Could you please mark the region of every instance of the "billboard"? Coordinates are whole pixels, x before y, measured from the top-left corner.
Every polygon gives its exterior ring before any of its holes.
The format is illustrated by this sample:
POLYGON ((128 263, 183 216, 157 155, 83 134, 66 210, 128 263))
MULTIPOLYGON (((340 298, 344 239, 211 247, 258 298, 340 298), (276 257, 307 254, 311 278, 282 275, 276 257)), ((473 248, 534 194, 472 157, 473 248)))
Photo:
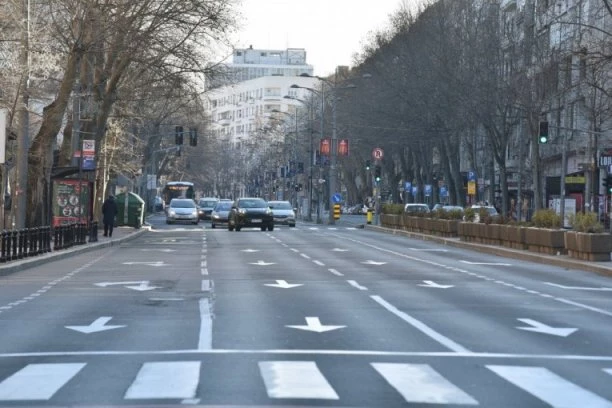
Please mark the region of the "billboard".
POLYGON ((77 179, 55 179, 53 182, 52 206, 53 216, 53 226, 57 226, 79 222, 80 221, 87 222, 90 215, 90 192, 91 190, 89 181, 81 181, 77 179))

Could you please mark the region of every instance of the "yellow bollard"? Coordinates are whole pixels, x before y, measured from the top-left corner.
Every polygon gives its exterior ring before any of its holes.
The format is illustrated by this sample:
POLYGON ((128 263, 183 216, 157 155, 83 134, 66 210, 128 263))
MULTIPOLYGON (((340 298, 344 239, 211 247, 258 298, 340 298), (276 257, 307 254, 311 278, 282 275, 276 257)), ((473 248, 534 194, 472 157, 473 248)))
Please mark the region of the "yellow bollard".
POLYGON ((368 208, 366 217, 367 221, 367 224, 372 224, 373 213, 372 209, 370 209, 368 208))
POLYGON ((333 207, 333 211, 334 219, 336 220, 340 219, 341 213, 341 207, 339 204, 335 204, 333 207))

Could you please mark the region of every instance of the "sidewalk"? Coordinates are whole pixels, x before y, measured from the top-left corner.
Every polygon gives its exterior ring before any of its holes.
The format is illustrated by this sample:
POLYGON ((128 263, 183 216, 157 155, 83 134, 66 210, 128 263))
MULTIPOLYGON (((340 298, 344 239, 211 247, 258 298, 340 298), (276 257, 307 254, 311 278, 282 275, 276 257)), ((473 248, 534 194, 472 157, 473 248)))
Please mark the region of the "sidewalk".
POLYGON ((98 241, 79 245, 75 245, 69 248, 56 250, 43 254, 37 256, 8 261, 0 264, 0 276, 8 275, 25 269, 44 264, 48 262, 72 256, 97 249, 118 245, 125 241, 130 240, 144 233, 150 228, 145 226, 139 230, 132 227, 124 226, 114 228, 112 238, 104 237, 100 230, 98 234, 98 241))
POLYGON ((461 241, 459 238, 449 238, 429 235, 401 230, 397 230, 369 224, 365 224, 364 228, 396 235, 401 235, 411 238, 434 242, 441 244, 504 257, 551 265, 564 268, 582 270, 612 277, 612 262, 598 262, 584 261, 569 257, 568 255, 551 255, 503 247, 503 246, 488 245, 461 241))

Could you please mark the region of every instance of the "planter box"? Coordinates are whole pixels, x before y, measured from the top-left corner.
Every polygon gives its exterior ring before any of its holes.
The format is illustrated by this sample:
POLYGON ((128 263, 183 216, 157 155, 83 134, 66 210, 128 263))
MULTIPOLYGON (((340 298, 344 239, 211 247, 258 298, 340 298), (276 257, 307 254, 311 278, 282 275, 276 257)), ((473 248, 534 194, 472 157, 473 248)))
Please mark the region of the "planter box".
POLYGON ((500 240, 502 245, 510 248, 524 250, 528 248, 525 239, 525 232, 526 228, 521 226, 511 225, 503 225, 500 231, 500 240))
POLYGON ((592 261, 607 262, 611 261, 610 253, 612 252, 612 235, 605 233, 584 233, 572 231, 567 231, 565 234, 565 247, 569 256, 583 260, 592 261))
POLYGON ((554 255, 567 253, 565 246, 565 231, 553 229, 539 228, 527 227, 529 228, 525 228, 525 243, 530 251, 544 253, 554 255))

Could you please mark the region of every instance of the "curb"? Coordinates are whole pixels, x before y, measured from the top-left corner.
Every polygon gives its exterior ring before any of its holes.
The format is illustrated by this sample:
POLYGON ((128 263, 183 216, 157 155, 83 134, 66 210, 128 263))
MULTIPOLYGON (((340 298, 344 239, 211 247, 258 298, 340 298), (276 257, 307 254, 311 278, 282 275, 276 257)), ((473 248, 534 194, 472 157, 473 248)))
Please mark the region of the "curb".
POLYGON ((14 261, 10 261, 6 264, 0 265, 0 276, 5 276, 30 268, 38 266, 52 261, 64 259, 68 257, 98 249, 114 246, 135 238, 145 233, 149 228, 141 228, 122 237, 101 242, 83 244, 62 250, 52 251, 45 254, 29 258, 25 258, 14 261))
POLYGON ((526 251, 516 250, 503 247, 482 244, 478 244, 462 241, 458 238, 447 238, 400 230, 365 224, 364 229, 404 236, 410 238, 434 242, 440 244, 504 257, 521 260, 556 266, 568 269, 574 269, 592 272, 603 275, 612 276, 612 262, 603 263, 587 262, 571 258, 566 255, 549 255, 526 251))

